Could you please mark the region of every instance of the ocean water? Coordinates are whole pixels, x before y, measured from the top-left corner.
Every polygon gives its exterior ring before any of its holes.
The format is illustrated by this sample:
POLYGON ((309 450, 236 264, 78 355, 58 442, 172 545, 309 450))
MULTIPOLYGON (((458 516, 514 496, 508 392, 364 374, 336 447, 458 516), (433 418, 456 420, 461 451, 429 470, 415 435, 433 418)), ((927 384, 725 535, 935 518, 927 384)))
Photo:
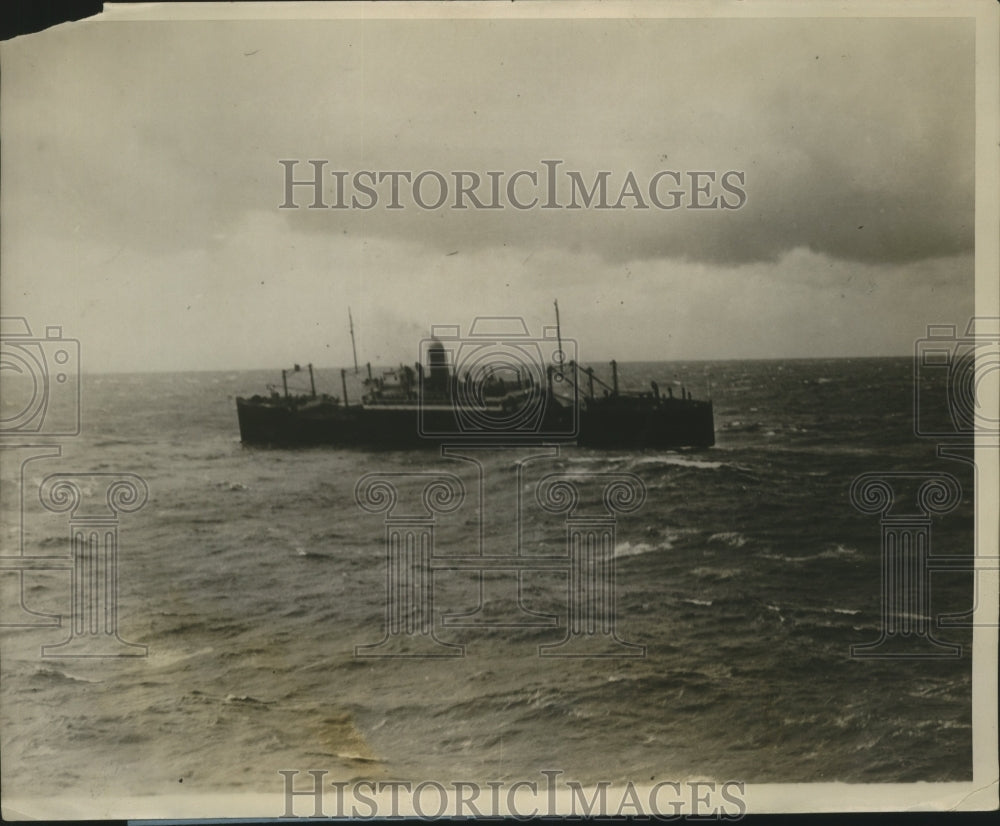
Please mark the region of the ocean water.
MULTIPOLYGON (((854 510, 847 495, 853 478, 868 472, 949 472, 964 488, 959 507, 933 521, 934 553, 973 553, 973 478, 967 464, 936 458, 934 442, 913 435, 912 363, 901 358, 622 365, 623 379, 641 385, 671 378, 715 402, 717 446, 703 451, 598 451, 567 447, 527 464, 520 480, 509 452, 486 453, 482 509, 472 495, 456 512, 439 516, 434 548, 442 554, 474 553, 480 523, 487 547, 502 552, 516 538, 518 492, 522 495, 521 536, 525 555, 560 553, 566 532, 562 519, 539 511, 531 494, 542 473, 635 473, 648 490, 643 506, 616 521, 616 619, 619 638, 645 647, 644 658, 539 658, 538 647, 565 636, 568 580, 562 570, 525 571, 520 577, 525 608, 557 617, 553 627, 444 627, 440 618, 477 607, 478 573, 451 569, 436 574, 433 611, 439 640, 466 646, 464 657, 442 659, 358 658, 354 646, 380 641, 385 630, 385 528, 382 515, 365 512, 353 501, 357 480, 369 473, 453 472, 476 491, 475 466, 437 452, 246 448, 239 443, 234 397, 256 393, 276 377, 268 372, 84 376, 82 435, 61 440, 62 454, 27 464, 22 519, 25 555, 68 556, 67 515, 45 512, 34 491, 45 475, 58 472, 135 472, 148 483, 149 501, 119 522, 119 630, 123 639, 149 646, 145 658, 54 659, 40 656, 40 646, 65 640, 68 627, 2 628, 2 780, 6 795, 42 794, 39 778, 57 778, 59 793, 91 796, 255 791, 282 793, 281 769, 328 769, 331 778, 513 780, 556 769, 581 782, 700 778, 762 782, 971 780, 971 632, 960 628, 934 632, 965 647, 960 659, 901 661, 851 659, 849 646, 880 636, 880 519, 854 510)), ((37 612, 68 614, 69 572, 26 572, 24 603, 37 612)), ((946 572, 932 579, 934 614, 972 608, 972 575, 946 572)), ((16 466, 5 456, 4 554, 16 553, 16 466)), ((486 595, 509 594, 518 580, 509 570, 483 574, 486 595)), ((18 602, 18 574, 1 572, 5 612, 18 602)), ((319 388, 340 393, 336 370, 317 372, 319 388)))

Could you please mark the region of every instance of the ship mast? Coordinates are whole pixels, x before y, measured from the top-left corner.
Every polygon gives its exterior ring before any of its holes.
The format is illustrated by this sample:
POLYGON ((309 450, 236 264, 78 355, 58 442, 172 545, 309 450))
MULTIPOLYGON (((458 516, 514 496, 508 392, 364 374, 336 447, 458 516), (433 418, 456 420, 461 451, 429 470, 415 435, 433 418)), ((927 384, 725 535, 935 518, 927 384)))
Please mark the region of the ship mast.
POLYGON ((350 307, 348 308, 349 316, 349 328, 352 344, 352 350, 354 365, 354 372, 356 376, 359 370, 358 365, 354 331, 353 320, 350 307))
POLYGON ((557 346, 560 359, 563 357, 561 341, 560 321, 559 314, 558 301, 554 299, 554 303, 556 320, 557 346))

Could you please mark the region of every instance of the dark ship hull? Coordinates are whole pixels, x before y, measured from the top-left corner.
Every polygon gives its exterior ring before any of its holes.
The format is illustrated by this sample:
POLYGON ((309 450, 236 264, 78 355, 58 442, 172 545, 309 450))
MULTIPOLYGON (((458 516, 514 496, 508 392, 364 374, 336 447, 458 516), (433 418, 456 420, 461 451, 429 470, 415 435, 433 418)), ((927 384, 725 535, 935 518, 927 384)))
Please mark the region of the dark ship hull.
POLYGON ((626 396, 591 401, 581 413, 580 431, 577 443, 583 446, 610 448, 656 448, 667 449, 687 447, 706 448, 715 445, 714 415, 712 402, 692 399, 666 399, 652 400, 626 396))
MULTIPOLYGON (((406 448, 462 443, 566 443, 605 448, 705 448, 715 443, 712 401, 695 400, 682 385, 678 399, 671 388, 662 396, 656 382, 650 382, 651 392, 620 392, 617 363, 612 360, 610 385, 568 356, 561 337, 557 302, 555 327, 544 328, 542 339, 531 338, 521 318, 480 318, 474 322, 467 337, 458 336, 455 327, 433 328, 432 338, 422 341, 422 359, 412 367, 403 365, 374 378, 370 363, 359 402, 348 403, 347 370, 341 370, 342 399, 316 393, 312 365, 308 365, 311 392, 307 395, 290 395, 286 371, 282 371, 283 394, 236 399, 240 431, 243 443, 285 446, 329 445, 406 448)), ((353 320, 349 317, 353 348, 353 320)))
POLYGON ((299 404, 281 399, 236 399, 241 439, 246 444, 285 446, 331 445, 398 448, 414 448, 466 442, 539 442, 564 443, 601 448, 703 448, 713 446, 715 438, 712 402, 690 399, 620 396, 582 400, 577 413, 564 404, 552 404, 538 420, 522 428, 497 426, 477 427, 464 419, 461 411, 449 406, 387 405, 342 405, 333 401, 309 401, 299 404))

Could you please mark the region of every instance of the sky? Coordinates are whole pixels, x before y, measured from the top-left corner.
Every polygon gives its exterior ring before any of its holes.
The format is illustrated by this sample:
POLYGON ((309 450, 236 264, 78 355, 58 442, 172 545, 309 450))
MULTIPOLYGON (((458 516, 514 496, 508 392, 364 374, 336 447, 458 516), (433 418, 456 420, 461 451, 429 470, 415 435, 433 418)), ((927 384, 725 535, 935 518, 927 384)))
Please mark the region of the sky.
POLYGON ((391 20, 83 22, 8 41, 0 47, 0 128, 2 147, 0 299, 4 316, 25 316, 37 337, 51 324, 79 341, 84 371, 280 368, 298 362, 333 368, 351 363, 348 307, 355 322, 359 359, 381 364, 413 361, 433 325, 459 325, 463 336, 477 316, 520 316, 537 336, 559 300, 563 336, 575 340, 581 361, 909 355, 929 323, 963 324, 974 311, 974 24, 970 19, 391 20), (542 160, 557 160, 589 182, 606 170, 613 201, 630 171, 642 187, 659 171, 740 172, 745 203, 734 209, 626 209, 421 209, 406 195, 403 209, 310 209, 308 192, 295 188, 299 209, 284 209, 284 160, 298 160, 296 178, 310 176, 309 159, 324 159, 326 171, 460 171, 545 172, 542 160))

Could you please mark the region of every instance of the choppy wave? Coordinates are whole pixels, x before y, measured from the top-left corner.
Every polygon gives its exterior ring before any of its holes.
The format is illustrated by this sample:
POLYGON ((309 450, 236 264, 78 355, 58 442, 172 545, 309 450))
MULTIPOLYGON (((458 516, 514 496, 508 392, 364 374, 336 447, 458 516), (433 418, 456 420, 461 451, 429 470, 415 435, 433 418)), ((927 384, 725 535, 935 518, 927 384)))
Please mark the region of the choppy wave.
POLYGON ((793 563, 813 562, 818 560, 847 559, 859 556, 858 550, 841 544, 836 544, 815 554, 798 555, 778 554, 771 552, 762 552, 757 556, 761 558, 793 563))
POLYGON ((99 684, 104 680, 93 678, 87 678, 79 676, 75 676, 53 666, 41 666, 30 675, 30 679, 35 682, 45 684, 54 684, 62 682, 66 683, 99 684))
POLYGON ((615 558, 620 558, 645 554, 660 550, 664 550, 665 546, 652 544, 643 542, 634 542, 625 541, 617 543, 614 553, 615 558))
POLYGON ((722 544, 734 548, 740 548, 746 545, 750 540, 744 534, 737 532, 732 531, 728 532, 721 532, 712 534, 708 538, 708 542, 722 544))
POLYGON ((699 469, 716 470, 727 467, 726 462, 692 458, 688 456, 677 454, 669 454, 661 456, 652 456, 631 460, 629 463, 632 469, 650 468, 674 466, 699 469))

